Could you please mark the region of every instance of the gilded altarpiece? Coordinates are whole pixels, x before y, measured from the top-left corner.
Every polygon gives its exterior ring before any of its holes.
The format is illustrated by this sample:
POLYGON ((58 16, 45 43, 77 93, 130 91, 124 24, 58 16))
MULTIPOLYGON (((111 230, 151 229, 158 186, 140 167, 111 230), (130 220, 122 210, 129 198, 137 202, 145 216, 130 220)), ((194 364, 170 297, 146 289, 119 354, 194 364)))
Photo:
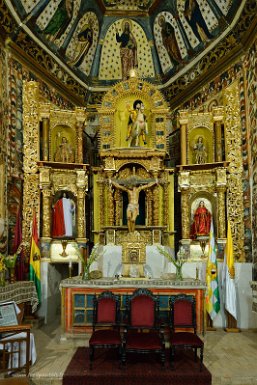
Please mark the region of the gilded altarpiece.
POLYGON ((194 216, 201 203, 209 212, 214 224, 215 234, 220 251, 223 251, 226 241, 227 223, 228 219, 231 224, 235 258, 239 261, 244 261, 244 251, 243 247, 244 239, 243 204, 242 168, 241 141, 239 98, 239 90, 237 82, 223 91, 223 106, 214 107, 211 112, 203 113, 193 113, 186 110, 181 110, 179 116, 181 140, 181 164, 179 168, 179 188, 181 195, 182 242, 186 248, 190 249, 191 260, 197 257, 191 246, 198 243, 202 247, 202 257, 206 256, 205 251, 209 234, 192 234, 194 216))
MULTIPOLYGON (((88 186, 88 165, 82 163, 83 158, 82 139, 83 125, 86 115, 84 109, 76 108, 72 111, 61 110, 43 101, 40 94, 38 82, 26 82, 24 86, 23 103, 24 113, 23 117, 24 131, 24 163, 23 226, 23 239, 29 243, 33 213, 36 212, 37 220, 41 242, 42 257, 54 261, 65 261, 62 257, 66 255, 63 245, 71 244, 74 249, 74 243, 86 246, 85 197, 88 186), (64 196, 73 201, 74 209, 74 231, 70 234, 53 234, 53 209, 56 202, 64 196)), ((76 251, 70 251, 70 255, 76 258, 76 251)))
POLYGON ((115 86, 105 95, 101 106, 98 110, 100 118, 100 155, 103 167, 94 169, 94 225, 95 241, 108 245, 122 245, 122 253, 123 275, 127 276, 135 264, 140 276, 144 276, 143 267, 146 261, 146 245, 162 244, 174 247, 174 183, 173 176, 174 170, 165 167, 164 161, 167 154, 167 126, 169 109, 166 102, 160 92, 153 86, 136 78, 132 78, 115 86), (131 204, 130 197, 127 202, 125 196, 129 197, 132 190, 136 192, 138 201, 134 204, 139 206, 139 218, 141 222, 132 223, 132 230, 126 213, 131 204), (130 137, 131 130, 136 126, 130 118, 132 114, 140 114, 140 107, 136 108, 137 104, 144 107, 141 117, 141 121, 147 122, 147 128, 139 123, 136 139, 130 137))

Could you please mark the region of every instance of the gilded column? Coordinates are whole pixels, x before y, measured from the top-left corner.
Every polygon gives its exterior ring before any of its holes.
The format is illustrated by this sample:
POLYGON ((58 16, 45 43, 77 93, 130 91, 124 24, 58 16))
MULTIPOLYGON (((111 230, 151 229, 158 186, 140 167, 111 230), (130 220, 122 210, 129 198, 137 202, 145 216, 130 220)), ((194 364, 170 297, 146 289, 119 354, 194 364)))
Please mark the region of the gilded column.
POLYGON ((45 238, 50 238, 51 236, 51 226, 52 220, 51 222, 52 216, 51 203, 52 195, 51 190, 48 186, 44 186, 42 190, 43 202, 42 201, 43 205, 42 226, 42 236, 45 238))
POLYGON ((218 213, 217 224, 218 230, 218 238, 226 238, 226 220, 225 215, 226 211, 225 204, 225 195, 226 187, 221 187, 217 188, 217 193, 218 213))
POLYGON ((115 226, 120 226, 121 224, 121 195, 120 191, 116 189, 114 193, 115 209, 115 226))
POLYGON ((108 216, 107 221, 108 225, 112 226, 114 223, 114 198, 111 190, 109 187, 108 192, 108 207, 108 216))
POLYGON ((24 241, 30 242, 31 232, 31 225, 34 212, 36 211, 37 220, 39 225, 40 217, 40 197, 38 173, 38 167, 37 163, 40 158, 39 153, 40 144, 39 137, 39 116, 38 112, 39 98, 39 83, 32 81, 24 82, 23 103, 23 133, 24 145, 23 149, 24 153, 23 162, 24 175, 23 196, 23 217, 22 232, 24 241))
POLYGON ((186 110, 180 110, 179 113, 180 133, 181 159, 181 165, 186 165, 187 163, 187 136, 188 116, 188 111, 186 110))
POLYGON ((226 203, 226 198, 225 194, 227 189, 227 172, 226 168, 222 167, 216 169, 216 181, 217 197, 218 209, 217 216, 218 214, 217 223, 217 234, 218 238, 226 238, 226 206, 225 201, 226 203))
POLYGON ((153 188, 153 224, 154 226, 158 226, 159 224, 159 188, 158 186, 153 188))
POLYGON ((106 173, 107 180, 106 178, 105 183, 105 185, 107 189, 107 214, 107 225, 112 226, 114 225, 114 219, 115 221, 114 214, 114 199, 115 189, 114 191, 111 184, 111 187, 109 183, 106 183, 111 180, 113 176, 113 171, 109 170, 106 173))
POLYGON ((182 233, 182 239, 189 239, 190 237, 190 209, 189 205, 190 183, 190 171, 181 171, 179 172, 178 181, 178 187, 180 192, 181 190, 181 213, 182 233))
POLYGON ((80 238, 85 238, 86 225, 85 216, 85 192, 84 188, 78 188, 77 193, 77 238, 82 239, 80 238))
POLYGON ((153 194, 152 190, 148 190, 146 191, 147 207, 147 220, 146 225, 148 226, 152 226, 153 224, 153 194))
POLYGON ((99 180, 99 192, 100 210, 100 228, 102 229, 104 227, 105 223, 105 208, 106 206, 104 200, 105 202, 104 195, 104 181, 101 177, 101 180, 99 180))
POLYGON ((49 119, 47 118, 43 118, 42 121, 42 135, 43 139, 42 148, 43 159, 44 161, 48 161, 49 159, 49 146, 48 148, 49 140, 49 119))
POLYGON ((166 182, 164 184, 163 191, 164 195, 163 200, 164 207, 163 208, 163 224, 164 226, 168 226, 169 210, 169 184, 170 183, 166 182))
POLYGON ((87 172, 88 171, 84 170, 79 169, 81 170, 76 170, 77 178, 76 182, 77 192, 77 238, 80 240, 85 240, 86 232, 86 226, 85 205, 85 194, 88 189, 88 179, 87 172))
POLYGON ((83 163, 83 129, 86 116, 84 109, 82 108, 77 107, 75 110, 76 115, 76 119, 77 139, 77 147, 76 162, 81 163, 83 163))
POLYGON ((182 238, 185 239, 189 239, 190 237, 190 217, 189 198, 189 189, 182 189, 181 194, 181 213, 182 219, 181 217, 182 229, 182 238))
POLYGON ((215 137, 215 160, 216 162, 220 162, 223 160, 222 157, 222 123, 223 119, 224 111, 223 107, 214 107, 213 110, 214 127, 215 137))
POLYGON ((245 262, 245 251, 244 247, 245 235, 245 227, 244 223, 245 219, 244 213, 243 190, 243 176, 244 170, 243 165, 241 141, 242 139, 242 130, 240 108, 239 81, 235 81, 228 87, 224 91, 223 99, 225 108, 224 123, 226 130, 225 140, 226 142, 226 156, 229 163, 228 170, 228 178, 226 199, 227 207, 227 216, 230 221, 233 238, 234 254, 235 259, 241 262, 245 262))

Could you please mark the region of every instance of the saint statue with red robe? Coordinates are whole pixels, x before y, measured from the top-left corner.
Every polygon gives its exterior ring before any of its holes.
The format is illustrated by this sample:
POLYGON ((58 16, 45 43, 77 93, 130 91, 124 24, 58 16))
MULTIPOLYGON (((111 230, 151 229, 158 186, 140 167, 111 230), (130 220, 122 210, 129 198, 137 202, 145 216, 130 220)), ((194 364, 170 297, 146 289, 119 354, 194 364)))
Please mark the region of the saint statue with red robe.
POLYGON ((191 237, 192 239, 196 239, 198 235, 209 235, 210 231, 211 219, 211 214, 207 208, 206 209, 204 201, 200 201, 199 205, 194 214, 194 218, 193 223, 191 229, 191 237))

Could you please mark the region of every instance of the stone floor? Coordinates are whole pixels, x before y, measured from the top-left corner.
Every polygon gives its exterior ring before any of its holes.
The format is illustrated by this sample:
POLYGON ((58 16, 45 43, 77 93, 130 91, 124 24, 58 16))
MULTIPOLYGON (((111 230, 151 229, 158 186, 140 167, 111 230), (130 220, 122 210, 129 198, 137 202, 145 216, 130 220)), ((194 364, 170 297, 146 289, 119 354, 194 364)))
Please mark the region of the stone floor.
MULTIPOLYGON (((212 374, 212 385, 257 385, 257 331, 242 331, 239 333, 228 333, 222 330, 217 330, 207 332, 204 338, 205 342, 204 361, 205 364, 212 374)), ((37 351, 37 362, 30 368, 31 383, 34 385, 61 385, 63 374, 67 366, 77 347, 87 344, 87 337, 75 336, 66 339, 62 337, 58 319, 56 325, 49 326, 45 325, 39 328, 33 328, 37 351)))

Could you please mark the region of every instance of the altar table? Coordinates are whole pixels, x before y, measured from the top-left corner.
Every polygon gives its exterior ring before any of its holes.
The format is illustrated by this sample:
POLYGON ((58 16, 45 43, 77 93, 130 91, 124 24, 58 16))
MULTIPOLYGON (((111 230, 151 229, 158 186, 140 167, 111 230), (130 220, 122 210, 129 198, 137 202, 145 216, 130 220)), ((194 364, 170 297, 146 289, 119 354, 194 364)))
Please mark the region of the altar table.
POLYGON ((62 297, 62 324, 63 332, 75 334, 89 332, 91 331, 93 312, 93 298, 95 294, 99 294, 105 290, 109 290, 121 296, 121 317, 124 313, 127 298, 138 288, 147 288, 153 292, 153 294, 159 296, 161 322, 168 325, 169 299, 171 295, 182 294, 195 295, 196 303, 197 333, 205 334, 205 318, 204 303, 206 284, 194 279, 184 279, 181 281, 162 279, 122 279, 104 278, 96 280, 92 280, 84 281, 80 276, 65 279, 61 281, 60 286, 62 297))

